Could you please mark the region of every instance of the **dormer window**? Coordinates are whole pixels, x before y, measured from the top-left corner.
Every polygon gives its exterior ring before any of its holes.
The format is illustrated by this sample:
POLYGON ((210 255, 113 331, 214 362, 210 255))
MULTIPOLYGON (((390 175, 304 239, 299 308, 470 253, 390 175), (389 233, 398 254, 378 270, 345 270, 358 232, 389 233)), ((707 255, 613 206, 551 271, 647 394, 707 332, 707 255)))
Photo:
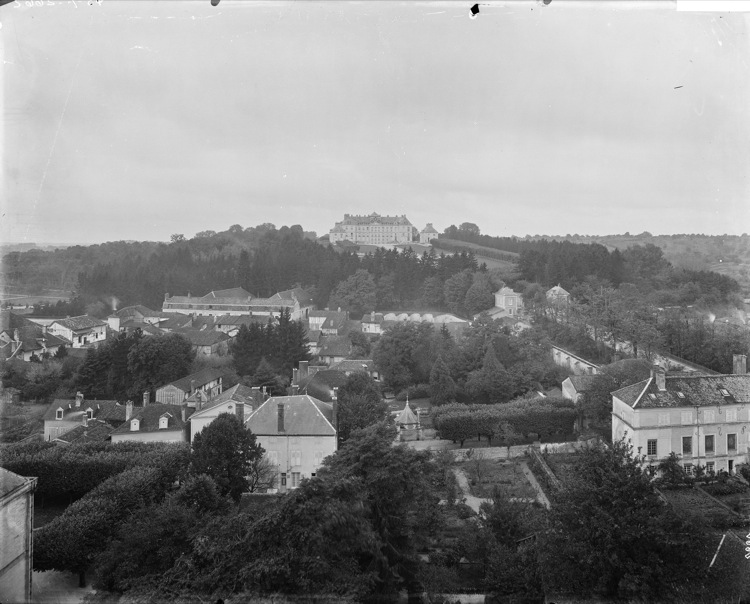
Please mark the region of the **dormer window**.
POLYGON ((92 408, 88 408, 86 411, 87 416, 88 420, 93 419, 93 410, 92 408))
POLYGON ((62 420, 64 411, 62 408, 58 408, 56 411, 56 420, 62 420))
POLYGON ((137 419, 132 419, 131 421, 130 430, 133 431, 138 431, 139 429, 139 420, 137 419))
POLYGON ((730 395, 730 394, 727 389, 723 388, 719 388, 719 391, 723 397, 729 397, 730 395))
POLYGON ((166 415, 161 416, 159 420, 159 429, 164 429, 168 428, 168 418, 169 418, 168 414, 164 414, 166 415))

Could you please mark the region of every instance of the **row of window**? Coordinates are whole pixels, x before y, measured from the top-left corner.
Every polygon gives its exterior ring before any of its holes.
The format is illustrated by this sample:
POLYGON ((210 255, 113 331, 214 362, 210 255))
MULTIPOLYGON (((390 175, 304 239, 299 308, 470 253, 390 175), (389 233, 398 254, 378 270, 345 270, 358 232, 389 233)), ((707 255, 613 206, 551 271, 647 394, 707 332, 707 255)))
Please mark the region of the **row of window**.
MULTIPOLYGON (((715 453, 715 435, 704 435, 704 441, 703 454, 709 455, 715 453)), ((734 454, 737 450, 737 433, 726 434, 726 451, 734 454)), ((682 439, 682 455, 693 455, 693 436, 684 436, 682 439)), ((649 439, 647 442, 647 455, 652 456, 658 455, 657 439, 649 439)))
MULTIPOLYGON (((302 452, 298 450, 290 451, 289 462, 291 467, 298 467, 302 465, 302 452)), ((266 453, 270 462, 274 465, 279 465, 278 452, 269 449, 266 453)), ((315 451, 313 459, 316 467, 321 465, 324 457, 323 451, 315 451)))
MULTIPOLYGON (((699 420, 701 424, 711 424, 717 422, 717 415, 720 423, 733 422, 738 422, 738 413, 737 409, 727 409, 721 412, 707 409, 703 409, 699 411, 700 415, 699 420)), ((680 414, 680 422, 684 425, 691 425, 695 423, 694 419, 694 415, 692 411, 682 411, 680 414)), ((663 426, 670 425, 670 413, 659 413, 657 419, 658 425, 663 426)))

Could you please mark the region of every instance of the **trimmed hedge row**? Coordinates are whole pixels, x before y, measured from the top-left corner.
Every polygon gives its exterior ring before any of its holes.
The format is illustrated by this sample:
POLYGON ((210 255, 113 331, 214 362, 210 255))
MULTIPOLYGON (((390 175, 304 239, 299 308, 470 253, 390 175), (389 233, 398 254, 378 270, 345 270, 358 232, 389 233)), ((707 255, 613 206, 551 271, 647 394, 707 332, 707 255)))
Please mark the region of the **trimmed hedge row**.
POLYGON ((20 475, 38 477, 37 494, 45 497, 78 499, 111 477, 133 467, 157 467, 167 476, 174 480, 189 466, 190 446, 186 443, 139 443, 133 442, 113 443, 91 443, 62 446, 47 442, 35 442, 4 445, 0 448, 0 466, 20 475))
POLYGON ((525 437, 535 433, 542 438, 548 438, 557 433, 571 433, 576 417, 576 411, 572 401, 560 398, 540 398, 538 399, 521 399, 507 403, 488 405, 474 405, 450 404, 435 408, 433 412, 433 423, 442 438, 462 442, 475 436, 486 436, 490 441, 502 433, 501 424, 507 423, 513 426, 514 430, 525 437))
POLYGON ((107 546, 111 537, 115 534, 119 523, 130 515, 143 510, 148 504, 160 501, 173 483, 170 476, 158 467, 135 467, 124 471, 106 480, 83 497, 69 506, 64 513, 34 532, 34 571, 55 570, 83 573, 107 546))

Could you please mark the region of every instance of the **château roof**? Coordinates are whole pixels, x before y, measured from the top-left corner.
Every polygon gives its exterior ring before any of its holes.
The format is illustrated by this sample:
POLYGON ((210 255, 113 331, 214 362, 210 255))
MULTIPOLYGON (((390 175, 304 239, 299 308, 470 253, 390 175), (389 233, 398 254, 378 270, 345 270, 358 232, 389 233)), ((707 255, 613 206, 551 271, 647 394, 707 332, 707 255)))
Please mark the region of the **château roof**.
MULTIPOLYGON (((125 434, 133 432, 141 433, 146 432, 173 431, 180 431, 184 429, 186 422, 182 422, 182 406, 157 403, 153 403, 141 408, 129 420, 125 422, 112 432, 112 434, 125 434), (160 418, 164 416, 168 417, 167 428, 159 428, 160 418), (139 426, 137 431, 131 431, 131 421, 134 419, 139 420, 139 426)), ((187 414, 191 413, 193 409, 186 409, 187 414)))
POLYGON ((718 406, 746 403, 750 402, 750 374, 738 375, 665 375, 665 390, 659 390, 656 381, 653 377, 613 392, 612 395, 631 407, 646 408, 670 408, 704 406, 718 406))

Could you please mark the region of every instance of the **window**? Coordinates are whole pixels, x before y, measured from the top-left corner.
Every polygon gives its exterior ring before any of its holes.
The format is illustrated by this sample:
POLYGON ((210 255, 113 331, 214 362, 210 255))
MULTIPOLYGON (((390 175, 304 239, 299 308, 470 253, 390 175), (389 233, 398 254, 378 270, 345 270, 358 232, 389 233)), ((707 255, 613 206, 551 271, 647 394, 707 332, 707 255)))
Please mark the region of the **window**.
POLYGON ((692 455, 692 436, 687 436, 682 438, 682 455, 692 455))
POLYGON ((727 397, 731 396, 727 389, 723 388, 719 388, 719 390, 722 396, 727 397))
POLYGON ((314 472, 312 473, 311 474, 311 478, 315 478, 316 477, 316 473, 314 472))
POLYGON ((652 456, 653 456, 657 455, 657 439, 647 440, 647 455, 652 456))
POLYGON ((681 415, 681 423, 684 425, 688 425, 693 423, 692 414, 692 412, 682 412, 681 415))
POLYGON ((314 454, 314 462, 316 467, 322 465, 323 455, 323 451, 317 450, 314 454))
POLYGON ((93 419, 93 409, 89 408, 86 412, 87 415, 87 419, 93 419))
POLYGON ((714 439, 714 435, 706 435, 705 438, 705 450, 706 454, 712 454, 715 452, 714 439))
POLYGON ((62 420, 63 418, 63 410, 62 408, 58 408, 56 411, 56 420, 62 420))
POLYGON ((159 422, 159 429, 166 429, 168 426, 168 416, 164 416, 160 417, 159 422))
POLYGON ((298 487, 300 483, 301 474, 298 472, 292 472, 292 488, 298 487))
POLYGON ((705 410, 703 419, 704 419, 704 423, 713 423, 715 420, 715 416, 714 411, 705 410))
POLYGON ((293 467, 300 466, 301 464, 301 451, 296 450, 291 452, 291 464, 293 467))
POLYGON ((733 422, 737 421, 737 410, 735 409, 730 409, 726 410, 726 421, 729 422, 733 422))
POLYGON ((706 472, 709 474, 714 474, 715 472, 715 463, 713 462, 707 462, 706 465, 706 472))
POLYGON ((267 451, 266 454, 270 463, 275 466, 279 465, 278 464, 278 452, 276 451, 267 451))
POLYGON ((287 475, 284 471, 284 473, 281 473, 281 486, 286 486, 287 482, 287 475))
POLYGON ((687 475, 692 475, 693 471, 693 464, 689 463, 685 463, 687 464, 684 464, 684 470, 687 475))
POLYGON ((130 430, 133 431, 138 431, 139 429, 139 420, 137 419, 132 419, 131 422, 130 430))
POLYGON ((667 413, 660 413, 658 416, 658 425, 663 426, 669 425, 669 414, 667 413))
POLYGON ((737 435, 735 434, 727 434, 727 451, 736 451, 737 439, 737 435))

